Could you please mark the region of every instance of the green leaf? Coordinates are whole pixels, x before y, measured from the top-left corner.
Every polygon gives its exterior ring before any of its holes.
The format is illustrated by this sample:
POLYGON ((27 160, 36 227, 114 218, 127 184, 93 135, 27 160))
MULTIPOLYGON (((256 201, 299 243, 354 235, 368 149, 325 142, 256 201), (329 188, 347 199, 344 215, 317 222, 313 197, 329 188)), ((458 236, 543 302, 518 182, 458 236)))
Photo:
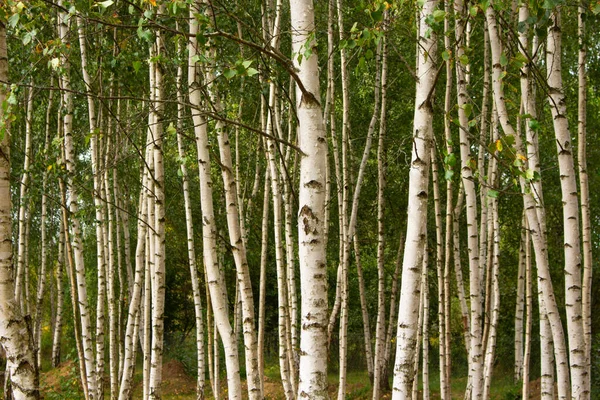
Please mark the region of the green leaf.
POLYGON ((383 19, 383 12, 380 10, 375 10, 377 11, 372 11, 371 10, 370 15, 374 22, 381 22, 383 19))
POLYGON ((533 180, 535 176, 534 170, 532 169, 527 169, 527 172, 526 170, 525 175, 526 179, 531 180, 533 180))
POLYGON ((254 75, 258 74, 258 70, 257 70, 254 68, 249 68, 246 70, 246 74, 250 77, 254 76, 254 75))
POLYGON ((495 190, 489 189, 488 188, 487 195, 488 197, 493 198, 498 198, 499 192, 495 190))
POLYGON ((114 1, 112 0, 108 0, 101 2, 97 3, 100 7, 105 8, 107 8, 113 4, 114 4, 114 1))
POLYGON ((436 9, 433 13, 433 17, 436 22, 442 22, 444 19, 446 15, 446 13, 444 10, 436 9))
POLYGON ((450 59, 450 55, 448 51, 443 51, 442 54, 442 58, 444 61, 448 61, 450 59))
POLYGON ((472 105, 471 103, 467 103, 462 107, 467 118, 471 115, 473 106, 472 105))
POLYGON ((478 10, 477 6, 476 5, 471 7, 470 6, 469 12, 471 16, 472 17, 476 17, 478 10))
POLYGON ((138 73, 140 69, 142 64, 141 62, 136 60, 132 62, 132 66, 136 74, 138 73))
POLYGON ((453 178, 454 172, 453 170, 446 170, 445 173, 445 179, 447 180, 451 180, 453 178))
POLYGON ((446 156, 445 155, 444 162, 445 164, 451 167, 454 167, 456 164, 456 157, 454 153, 451 153, 446 156))
POLYGON ((528 124, 530 129, 532 129, 534 131, 538 131, 540 127, 539 123, 537 120, 531 119, 528 124))
POLYGON ((28 44, 32 41, 33 36, 31 32, 29 32, 25 34, 22 40, 23 45, 27 45, 28 44))
POLYGON ((229 80, 233 78, 233 77, 237 75, 237 71, 233 69, 226 69, 225 71, 224 69, 223 75, 229 80))
POLYGON ((20 18, 20 14, 16 13, 15 13, 8 18, 8 22, 10 27, 15 28, 18 23, 20 18))
POLYGON ((500 63, 502 67, 504 67, 508 64, 508 60, 506 54, 503 52, 500 57, 500 63))
POLYGON ((515 142, 515 137, 512 135, 508 135, 504 137, 504 141, 509 147, 513 145, 515 142))
POLYGON ((174 123, 170 123, 168 127, 167 128, 166 133, 169 135, 176 135, 176 129, 173 124, 174 123))
POLYGON ((469 63, 469 59, 467 55, 464 54, 459 57, 459 62, 464 66, 468 65, 469 63))

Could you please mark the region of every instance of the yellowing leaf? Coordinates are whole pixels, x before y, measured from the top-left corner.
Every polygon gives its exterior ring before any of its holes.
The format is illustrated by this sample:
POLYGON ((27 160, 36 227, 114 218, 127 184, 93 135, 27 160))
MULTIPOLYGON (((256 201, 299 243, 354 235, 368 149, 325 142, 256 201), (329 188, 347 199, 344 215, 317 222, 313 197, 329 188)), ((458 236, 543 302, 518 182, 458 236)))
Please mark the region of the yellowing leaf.
POLYGON ((497 151, 501 152, 503 150, 503 146, 501 140, 496 140, 496 147, 497 151))
POLYGON ((154 7, 158 6, 157 5, 156 0, 148 0, 149 3, 154 7))

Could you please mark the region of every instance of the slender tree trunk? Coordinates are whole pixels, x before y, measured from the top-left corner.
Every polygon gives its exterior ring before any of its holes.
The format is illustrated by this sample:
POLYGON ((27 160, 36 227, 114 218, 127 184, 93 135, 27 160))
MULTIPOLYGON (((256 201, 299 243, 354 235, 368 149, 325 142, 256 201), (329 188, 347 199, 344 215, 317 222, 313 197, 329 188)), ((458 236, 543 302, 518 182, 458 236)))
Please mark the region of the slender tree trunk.
POLYGON ((320 102, 319 75, 317 55, 314 49, 316 43, 312 35, 315 31, 313 0, 290 0, 293 52, 300 53, 302 47, 308 45, 313 51, 300 65, 296 57, 294 61, 299 77, 296 88, 296 106, 298 121, 298 140, 303 153, 300 162, 298 230, 301 294, 301 322, 300 359, 298 397, 313 399, 327 399, 327 266, 325 242, 324 237, 325 177, 324 173, 327 160, 327 143, 320 102))
MULTIPOLYGON (((122 361, 122 373, 119 391, 119 400, 128 400, 131 398, 133 389, 133 374, 135 366, 135 357, 139 322, 142 316, 142 310, 141 305, 146 254, 147 221, 148 217, 147 212, 147 195, 146 191, 142 189, 139 196, 137 232, 137 239, 135 255, 135 274, 133 279, 133 283, 130 287, 130 301, 128 309, 128 315, 124 340, 124 357, 122 361)), ((141 180, 146 188, 148 179, 148 172, 145 168, 142 173, 141 180)))
POLYGON ((203 224, 203 254, 210 296, 215 322, 224 345, 228 384, 228 393, 229 399, 241 399, 242 395, 237 344, 229 319, 228 305, 223 274, 219 269, 219 265, 217 257, 216 240, 217 235, 212 196, 212 188, 207 122, 201 112, 202 106, 201 97, 201 73, 200 66, 195 63, 194 57, 200 54, 196 37, 198 30, 198 23, 196 15, 200 8, 200 3, 195 3, 190 8, 190 36, 188 44, 189 59, 188 74, 189 100, 192 107, 191 109, 197 148, 198 165, 200 173, 201 204, 203 224))
POLYGON ((361 308, 361 312, 363 324, 363 330, 365 349, 365 355, 369 373, 372 379, 373 361, 370 326, 368 312, 368 307, 366 295, 362 264, 360 256, 360 248, 357 237, 355 235, 354 245, 355 259, 356 263, 359 288, 359 293, 361 308))
MULTIPOLYGON (((77 298, 81 323, 81 334, 84 359, 79 361, 84 363, 87 377, 87 387, 89 399, 97 399, 97 378, 95 360, 92 338, 92 329, 90 311, 87 296, 87 290, 83 243, 81 229, 81 225, 78 215, 79 208, 78 203, 78 194, 73 181, 75 172, 75 156, 72 130, 73 120, 73 101, 70 82, 70 62, 65 54, 61 53, 60 64, 64 72, 62 77, 63 101, 63 110, 64 158, 68 175, 67 182, 68 205, 70 213, 70 235, 76 276, 77 298)), ((59 11, 59 38, 66 46, 69 42, 69 17, 66 12, 59 11)), ((62 1, 58 4, 63 5, 62 1)))
MULTIPOLYGON (((548 258, 545 236, 545 221, 543 217, 543 207, 539 206, 542 202, 534 200, 534 195, 539 196, 541 186, 540 181, 532 182, 534 190, 530 190, 523 176, 520 176, 520 181, 524 204, 535 250, 538 273, 538 283, 543 301, 543 309, 547 316, 551 329, 554 347, 555 356, 557 360, 557 371, 559 394, 559 399, 568 399, 568 391, 570 387, 567 354, 563 330, 555 298, 549 273, 548 258)), ((493 6, 486 9, 486 16, 492 53, 494 99, 497 109, 499 120, 505 134, 515 137, 515 150, 517 154, 523 154, 521 138, 517 136, 514 129, 510 123, 504 97, 504 91, 501 77, 502 67, 500 60, 503 50, 495 13, 493 6)), ((528 159, 529 163, 535 168, 536 160, 528 159)), ((536 145, 528 140, 529 144, 536 145)))
MULTIPOLYGON (((90 395, 88 387, 86 366, 85 362, 80 362, 84 357, 83 338, 79 328, 78 322, 81 322, 78 305, 78 295, 75 265, 69 230, 68 213, 66 185, 62 179, 59 180, 62 202, 62 226, 65 236, 65 242, 66 246, 65 251, 67 255, 68 275, 69 280, 73 319, 73 327, 78 357, 80 361, 79 364, 80 377, 83 389, 85 399, 90 400, 90 395)), ((64 145, 62 157, 64 158, 64 145)))
POLYGON ((526 265, 525 234, 525 229, 523 225, 522 227, 519 254, 517 281, 517 292, 515 316, 514 324, 515 328, 514 345, 514 349, 515 359, 513 379, 515 383, 519 382, 524 376, 524 371, 523 367, 524 361, 524 346, 523 341, 525 309, 526 307, 526 298, 525 294, 526 290, 526 265))
POLYGON ((60 364, 61 356, 61 343, 63 320, 63 304, 64 300, 63 271, 65 260, 65 239, 64 228, 60 224, 59 229, 58 256, 54 272, 56 283, 56 314, 53 332, 51 365, 54 369, 60 364))
POLYGON ((15 299, 21 306, 21 312, 27 314, 25 305, 29 300, 28 296, 23 292, 27 293, 28 272, 28 260, 26 254, 26 250, 28 239, 26 224, 29 219, 27 203, 27 196, 29 189, 31 157, 32 157, 32 142, 33 94, 33 88, 29 88, 28 93, 26 107, 24 160, 23 171, 20 182, 20 190, 18 218, 18 240, 17 263, 17 269, 15 281, 15 299))
MULTIPOLYGON (((444 306, 444 337, 440 337, 440 391, 442 400, 450 400, 451 396, 450 390, 451 374, 450 309, 450 277, 453 233, 453 185, 454 165, 456 161, 453 151, 450 112, 452 105, 452 98, 453 76, 452 59, 445 60, 446 78, 444 105, 444 131, 445 153, 444 165, 446 182, 446 203, 444 257, 444 276, 443 280, 444 306), (445 362, 442 364, 442 347, 444 351, 445 362)), ((445 1, 444 6, 445 14, 444 23, 444 43, 445 51, 451 51, 450 24, 452 5, 451 1, 445 1)), ((440 228, 441 223, 436 222, 440 228)))
POLYGON ((443 263, 444 259, 443 248, 444 242, 442 228, 442 215, 439 188, 439 176, 435 150, 432 146, 431 151, 431 167, 435 218, 436 236, 436 252, 435 261, 437 277, 438 291, 438 307, 437 311, 438 317, 438 333, 440 385, 440 394, 445 396, 445 391, 447 382, 446 367, 446 363, 447 351, 445 339, 445 312, 446 308, 445 301, 446 300, 444 278, 443 263))
POLYGON ((269 227, 270 183, 271 185, 269 170, 268 167, 265 172, 265 178, 263 200, 263 209, 261 229, 261 244, 260 267, 259 296, 258 338, 257 342, 258 358, 258 368, 261 379, 261 390, 264 394, 264 374, 265 366, 264 362, 265 324, 266 292, 266 274, 268 247, 269 227))
MULTIPOLYGON (((0 113, 0 118, 3 122, 1 127, 3 139, 0 143, 0 151, 2 155, 0 159, 0 218, 1 222, 0 227, 0 335, 3 339, 2 344, 7 356, 7 371, 10 378, 13 399, 17 400, 30 399, 39 399, 38 374, 35 357, 31 340, 31 333, 15 299, 15 289, 13 275, 12 226, 10 184, 10 136, 8 132, 7 115, 11 111, 2 109, 0 113)), ((0 81, 8 83, 8 59, 5 26, 3 22, 0 26, 0 81)), ((7 96, 7 92, 3 88, 0 92, 0 102, 5 103, 7 96)))
POLYGON ((576 172, 574 162, 572 141, 568 125, 566 102, 562 81, 561 10, 557 7, 551 14, 546 46, 547 81, 549 86, 548 97, 553 118, 559 164, 563 211, 565 270, 565 299, 571 380, 571 395, 573 399, 585 399, 589 397, 588 386, 586 347, 584 336, 584 322, 582 318, 582 292, 581 270, 582 264, 579 219, 580 215, 576 172))
POLYGON ((530 236, 524 217, 522 240, 523 238, 522 245, 524 247, 525 257, 525 294, 526 312, 525 335, 523 361, 522 372, 521 376, 522 382, 522 399, 529 399, 529 376, 531 352, 531 344, 532 322, 533 311, 532 290, 532 270, 530 236))
MULTIPOLYGON (((188 259, 194 304, 196 335, 196 347, 197 355, 196 359, 198 376, 196 384, 196 396, 197 400, 203 400, 205 395, 205 356, 204 333, 203 317, 201 296, 196 259, 194 235, 194 227, 192 215, 192 207, 190 199, 189 183, 189 179, 187 167, 187 159, 183 135, 184 105, 185 97, 182 90, 183 69, 181 65, 177 68, 177 92, 178 104, 177 137, 178 153, 180 160, 180 168, 182 179, 186 225, 188 259)), ((177 41, 178 53, 182 53, 179 47, 181 42, 177 41)))
POLYGON ((582 315, 584 327, 585 357, 586 357, 585 372, 587 377, 586 386, 583 390, 584 398, 589 398, 591 394, 591 355, 592 333, 592 275, 593 269, 591 220, 590 211, 590 201, 587 166, 587 156, 586 152, 587 144, 587 85, 586 70, 587 48, 585 20, 586 14, 586 6, 582 1, 578 8, 578 32, 579 42, 578 65, 578 153, 577 162, 579 177, 579 184, 581 208, 581 224, 583 260, 582 305, 582 315))
MULTIPOLYGON (((41 370, 42 363, 41 354, 41 339, 42 311, 46 282, 47 258, 47 189, 48 173, 47 168, 44 168, 42 180, 41 219, 40 217, 41 239, 41 257, 36 300, 36 314, 34 320, 35 327, 34 332, 36 355, 37 369, 41 370)), ((44 156, 44 167, 48 162, 48 156, 50 148, 50 117, 53 106, 53 91, 49 91, 49 95, 47 109, 45 120, 45 133, 44 148, 43 152, 44 156)), ((54 80, 52 76, 51 81, 51 86, 53 86, 54 80)))
POLYGON ((473 400, 481 398, 483 390, 483 360, 484 356, 482 327, 481 318, 483 314, 482 307, 482 294, 481 285, 483 277, 482 270, 483 264, 480 265, 480 254, 477 215, 477 199, 473 169, 471 165, 471 148, 468 134, 469 130, 468 123, 469 114, 468 110, 472 108, 467 90, 467 71, 461 61, 465 54, 466 42, 466 35, 468 34, 466 6, 462 0, 456 0, 454 4, 456 16, 456 39, 459 43, 456 52, 456 64, 459 129, 461 162, 461 179, 465 194, 467 233, 468 238, 469 272, 470 321, 469 340, 469 378, 471 386, 471 396, 473 400))
MULTIPOLYGON (((373 392, 372 399, 379 400, 382 385, 381 382, 382 373, 384 368, 383 362, 385 355, 386 318, 385 311, 386 304, 385 297, 385 198, 384 193, 386 185, 386 169, 387 165, 386 158, 385 137, 386 133, 387 78, 387 36, 382 37, 381 86, 381 109, 377 156, 378 175, 377 194, 378 213, 377 218, 378 223, 377 228, 378 239, 377 250, 378 292, 375 348, 372 371, 373 392)), ((384 33, 387 32, 388 15, 386 11, 384 18, 384 33)), ((369 349, 371 345, 369 342, 369 349)))
POLYGON ((425 21, 426 16, 432 14, 437 4, 436 0, 425 3, 419 13, 419 30, 418 34, 419 50, 417 56, 417 64, 420 78, 417 83, 414 120, 413 146, 409 177, 409 195, 406 243, 402 272, 402 284, 398 317, 398 325, 393 390, 392 398, 396 400, 409 398, 414 376, 411 363, 418 345, 415 341, 416 335, 421 273, 426 233, 430 153, 433 137, 432 121, 433 117, 432 99, 435 82, 437 51, 436 35, 430 29, 425 21))
POLYGON ((422 400, 429 400, 430 396, 429 387, 430 382, 429 381, 429 292, 428 269, 428 252, 426 248, 425 251, 423 264, 422 291, 423 312, 422 331, 422 377, 422 400))

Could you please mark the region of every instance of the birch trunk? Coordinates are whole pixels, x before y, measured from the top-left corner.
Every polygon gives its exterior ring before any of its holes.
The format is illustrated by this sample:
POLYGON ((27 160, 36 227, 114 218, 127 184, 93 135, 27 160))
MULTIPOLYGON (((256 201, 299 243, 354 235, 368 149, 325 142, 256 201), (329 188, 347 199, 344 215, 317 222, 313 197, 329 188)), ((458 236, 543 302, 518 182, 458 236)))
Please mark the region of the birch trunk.
POLYGON ((61 343, 63 319, 63 304, 64 300, 63 271, 65 260, 65 241, 64 228, 60 224, 59 231, 58 256, 54 272, 56 283, 56 314, 53 332, 51 365, 54 369, 60 364, 61 356, 61 343))
POLYGON ((521 232, 517 278, 517 292, 515 316, 514 327, 515 325, 514 347, 515 361, 513 379, 516 384, 523 379, 524 373, 524 356, 525 356, 523 339, 526 301, 526 267, 525 230, 525 220, 523 220, 521 232))
POLYGON ((443 248, 444 242, 442 228, 442 215, 439 188, 439 176, 435 150, 432 146, 431 151, 431 168, 436 232, 436 251, 435 260, 438 290, 438 307, 437 311, 438 317, 438 332, 439 360, 440 394, 446 397, 446 387, 448 378, 446 374, 447 356, 445 322, 446 300, 443 264, 444 259, 443 248))
MULTIPOLYGON (((97 395, 97 378, 92 336, 92 329, 90 319, 90 311, 87 296, 87 289, 81 226, 78 215, 78 194, 72 178, 75 173, 75 156, 72 132, 73 118, 73 101, 70 82, 70 62, 65 54, 61 53, 60 64, 65 72, 61 78, 63 93, 63 112, 64 158, 68 175, 67 179, 68 205, 71 216, 70 220, 71 240, 76 277, 77 295, 81 325, 81 335, 84 359, 79 361, 85 363, 85 369, 87 377, 87 390, 90 399, 95 399, 97 395)), ((59 37, 62 43, 69 44, 69 17, 65 12, 59 11, 59 37)), ((62 5, 62 1, 58 3, 62 5)))
MULTIPOLYGON (((73 328, 78 358, 80 359, 79 366, 80 378, 83 389, 85 400, 89 400, 90 396, 88 386, 86 366, 85 362, 81 362, 84 357, 83 339, 80 331, 78 322, 81 322, 78 305, 78 297, 77 282, 74 259, 69 230, 66 186, 61 178, 59 181, 62 201, 62 226, 65 236, 65 252, 67 255, 68 275, 70 287, 70 292, 72 308, 73 322, 73 328)), ((62 157, 64 160, 64 145, 62 157)))
MULTIPOLYGON (((358 212, 359 201, 366 168, 372 144, 372 139, 379 114, 381 77, 380 73, 381 65, 381 43, 378 44, 376 52, 376 64, 377 66, 375 79, 374 98, 375 103, 373 112, 368 129, 366 141, 359 169, 352 200, 352 207, 350 217, 346 231, 346 237, 344 241, 344 250, 342 266, 341 308, 340 325, 340 381, 338 395, 338 400, 343 400, 346 396, 346 377, 347 331, 348 307, 348 272, 350 260, 350 247, 355 235, 358 212)), ((338 24, 342 27, 341 8, 341 2, 338 1, 338 24)), ((344 113, 349 113, 349 104, 345 102, 344 113)), ((349 130, 349 121, 343 125, 349 130)), ((350 134, 346 131, 345 138, 350 134)), ((343 63, 346 57, 342 57, 343 63)))
POLYGON ((98 141, 97 120, 94 101, 92 95, 92 81, 88 67, 86 41, 86 35, 83 27, 84 23, 82 18, 78 16, 77 21, 79 42, 81 55, 82 73, 86 89, 87 98, 91 157, 94 188, 93 196, 95 209, 95 219, 97 254, 97 283, 98 287, 97 296, 96 323, 96 369, 97 373, 95 385, 97 391, 94 398, 102 398, 103 394, 104 348, 105 295, 106 289, 105 277, 106 265, 106 259, 104 239, 105 222, 104 215, 104 204, 102 200, 101 190, 102 182, 100 172, 101 168, 101 152, 98 141))
MULTIPOLYGON (((26 321, 22 316, 18 304, 15 300, 15 289, 13 277, 12 225, 10 185, 10 136, 8 130, 6 111, 2 110, 0 114, 0 118, 3 122, 1 128, 3 135, 0 145, 0 152, 4 155, 0 159, 0 222, 0 276, 0 335, 3 339, 2 344, 7 356, 7 371, 10 377, 12 394, 14 400, 39 399, 38 374, 35 357, 26 321)), ((8 59, 6 39, 6 29, 4 24, 0 24, 0 80, 8 83, 8 59)), ((0 94, 0 102, 4 103, 7 97, 6 89, 1 89, 0 94)))
MULTIPOLYGON (((569 376, 567 356, 564 334, 558 311, 549 273, 548 258, 545 236, 545 222, 543 208, 538 206, 541 202, 533 197, 532 192, 537 193, 535 183, 541 188, 540 180, 534 181, 533 191, 527 187, 528 183, 521 175, 520 182, 527 218, 532 234, 532 239, 534 246, 538 271, 538 283, 543 301, 545 313, 547 314, 552 334, 555 356, 557 360, 557 371, 559 394, 559 399, 568 399, 569 381, 569 376)), ((492 54, 494 99, 497 109, 499 120, 505 134, 515 137, 515 150, 518 155, 523 153, 521 141, 508 119, 508 114, 504 98, 504 91, 501 78, 502 69, 500 58, 503 51, 494 8, 489 6, 486 11, 486 17, 490 39, 492 54)), ((535 167, 536 163, 530 157, 529 162, 535 167)))
MULTIPOLYGON (((38 281, 36 304, 36 314, 34 320, 35 325, 34 332, 37 368, 41 370, 42 363, 41 354, 41 338, 42 316, 42 310, 45 290, 46 286, 47 254, 47 209, 48 169, 44 168, 42 183, 41 216, 40 220, 41 238, 41 254, 40 269, 38 281)), ((47 110, 45 118, 45 133, 44 148, 43 152, 44 156, 44 167, 48 162, 48 156, 50 149, 50 118, 53 106, 53 91, 49 91, 47 110)), ((57 305, 62 301, 62 293, 59 293, 57 305)), ((50 86, 54 86, 54 80, 52 76, 50 86)), ((62 313, 62 305, 60 305, 61 311, 62 313)))
POLYGON ((196 37, 198 30, 198 21, 195 15, 200 9, 200 3, 196 2, 190 8, 190 35, 188 45, 189 56, 188 73, 189 98, 194 126, 197 149, 198 164, 200 176, 201 206, 203 223, 203 254, 214 318, 224 346, 227 374, 229 399, 242 399, 237 343, 229 318, 228 306, 223 275, 219 268, 217 256, 216 241, 217 234, 212 195, 212 183, 210 171, 210 162, 207 123, 201 112, 202 107, 201 94, 201 73, 200 66, 195 63, 194 56, 200 55, 196 37))
POLYGON ((469 135, 469 115, 467 110, 472 107, 467 90, 468 79, 466 67, 459 61, 465 56, 466 38, 468 34, 466 6, 462 0, 456 0, 454 4, 456 16, 456 39, 459 43, 456 53, 456 71, 460 146, 461 164, 461 180, 465 193, 466 216, 468 243, 469 275, 470 316, 469 337, 469 379, 471 383, 471 396, 473 400, 481 398, 483 390, 483 336, 481 318, 483 314, 482 307, 482 284, 483 274, 480 259, 479 237, 477 217, 477 197, 473 169, 471 165, 471 155, 469 135))
MULTIPOLYGON (((133 389, 133 374, 135 366, 135 350, 137 342, 138 332, 136 325, 138 325, 142 314, 141 304, 145 263, 146 253, 146 245, 147 217, 146 194, 145 190, 141 190, 139 196, 136 251, 135 252, 135 273, 131 287, 130 300, 128 310, 128 315, 124 340, 124 354, 121 381, 119 391, 119 400, 128 400, 131 398, 133 389)), ((141 180, 146 188, 148 178, 146 169, 143 169, 141 180)))
POLYGON ((265 178, 263 200, 263 209, 261 229, 261 243, 260 266, 259 299, 258 334, 257 342, 258 358, 258 368, 261 379, 261 390, 264 394, 264 372, 265 368, 264 361, 264 335, 265 331, 266 283, 266 275, 269 229, 270 182, 269 168, 265 172, 265 178))
POLYGON ((427 243, 426 245, 423 264, 422 292, 423 291, 422 299, 423 305, 422 338, 422 396, 422 400, 429 400, 430 396, 429 387, 430 382, 429 381, 429 293, 428 270, 428 256, 427 243))
POLYGON ((524 231, 522 247, 524 245, 525 255, 525 272, 526 314, 525 335, 523 361, 522 372, 521 376, 522 382, 522 399, 529 399, 529 373, 530 367, 531 345, 533 306, 532 295, 531 246, 530 244, 531 240, 529 232, 526 225, 526 220, 524 219, 523 229, 524 231))
POLYGON ((589 397, 587 367, 586 346, 584 336, 584 322, 582 318, 582 293, 581 269, 582 265, 579 218, 580 218, 577 179, 574 165, 572 141, 567 119, 566 98, 564 93, 562 80, 561 9, 557 8, 551 14, 546 46, 547 82, 549 86, 548 97, 553 118, 559 165, 563 210, 564 242, 565 266, 565 303, 567 322, 570 374, 571 372, 571 395, 573 399, 585 399, 589 397))
POLYGON ((27 315, 27 310, 25 305, 29 300, 27 294, 28 272, 28 261, 26 251, 28 239, 27 230, 27 222, 29 219, 27 203, 27 195, 29 190, 30 170, 32 151, 32 142, 33 94, 33 88, 29 88, 26 105, 25 136, 24 161, 23 172, 21 176, 20 185, 18 220, 18 240, 17 263, 17 269, 15 281, 15 299, 21 306, 21 312, 27 315))
MULTIPOLYGON (((251 400, 262 398, 258 361, 254 303, 245 246, 243 239, 243 233, 240 225, 241 221, 237 193, 237 184, 235 180, 229 137, 224 125, 221 121, 216 121, 215 128, 217 135, 225 199, 229 239, 232 250, 237 272, 237 284, 239 288, 235 296, 240 296, 243 328, 248 395, 251 400)), ((209 66, 205 73, 213 109, 217 112, 224 111, 216 88, 211 84, 217 79, 211 66, 209 66)), ((209 50, 209 58, 215 60, 217 48, 211 46, 209 50)), ((212 11, 208 11, 207 15, 211 21, 213 19, 212 11)))
POLYGON ((296 107, 298 119, 298 139, 302 154, 300 165, 298 232, 301 296, 301 327, 298 397, 313 399, 327 399, 327 266, 324 232, 325 173, 327 158, 327 142, 320 101, 319 76, 317 55, 315 50, 316 42, 312 36, 315 32, 313 0, 290 0, 293 51, 298 55, 304 46, 309 46, 312 53, 299 64, 295 56, 294 63, 299 77, 296 88, 296 107))
POLYGON ((591 394, 591 359, 592 325, 591 313, 592 309, 592 274, 593 270, 591 218, 590 211, 590 201, 587 166, 587 114, 587 89, 586 66, 587 52, 585 18, 586 14, 586 6, 582 1, 578 8, 578 34, 579 42, 578 65, 578 151, 577 162, 579 177, 579 184, 581 208, 581 225, 583 260, 582 303, 582 315, 584 327, 585 357, 586 357, 585 372, 587 378, 584 390, 584 398, 589 398, 591 394))
POLYGON ((409 177, 409 194, 406 242, 402 271, 402 285, 398 315, 396 355, 392 399, 397 400, 409 398, 414 376, 411 363, 418 345, 415 341, 417 335, 418 303, 419 305, 421 271, 426 233, 430 153, 433 137, 432 121, 433 117, 432 99, 435 82, 435 61, 437 57, 437 39, 435 33, 426 34, 429 28, 424 19, 436 9, 437 0, 425 2, 419 13, 419 22, 417 63, 419 74, 416 91, 414 121, 413 146, 409 177))
MULTIPOLYGON (((450 400, 451 396, 450 388, 451 376, 451 353, 450 349, 451 345, 450 338, 451 331, 450 320, 450 281, 451 259, 452 244, 453 236, 452 232, 453 226, 453 195, 454 189, 452 179, 446 179, 446 204, 445 227, 445 239, 443 252, 444 258, 444 273, 443 282, 444 304, 444 337, 440 337, 440 396, 442 400, 450 400), (442 362, 442 354, 444 354, 445 362, 442 362), (443 347, 441 344, 443 340, 443 347)), ((445 61, 446 79, 444 106, 444 135, 445 149, 447 157, 453 157, 453 146, 450 115, 452 104, 453 73, 452 62, 450 58, 445 61)), ((452 3, 448 1, 444 3, 444 9, 446 13, 444 20, 444 43, 445 51, 451 51, 450 19, 451 17, 452 3)), ((449 162, 444 162, 445 172, 444 176, 451 178, 454 174, 453 165, 449 162)), ((441 229, 441 222, 436 222, 441 229)), ((436 254, 438 258, 442 254, 436 254)))
MULTIPOLYGON (((187 160, 183 138, 184 104, 185 98, 182 90, 183 68, 179 65, 177 71, 177 88, 178 108, 177 131, 177 141, 178 153, 180 160, 180 168, 182 179, 186 225, 187 243, 188 259, 194 304, 196 335, 196 347, 197 355, 196 359, 198 376, 196 384, 196 396, 197 400, 204 400, 205 382, 205 355, 204 332, 202 304, 196 257, 194 235, 194 228, 189 189, 189 179, 187 167, 187 160)), ((177 41, 178 53, 182 53, 180 48, 180 42, 177 41)))

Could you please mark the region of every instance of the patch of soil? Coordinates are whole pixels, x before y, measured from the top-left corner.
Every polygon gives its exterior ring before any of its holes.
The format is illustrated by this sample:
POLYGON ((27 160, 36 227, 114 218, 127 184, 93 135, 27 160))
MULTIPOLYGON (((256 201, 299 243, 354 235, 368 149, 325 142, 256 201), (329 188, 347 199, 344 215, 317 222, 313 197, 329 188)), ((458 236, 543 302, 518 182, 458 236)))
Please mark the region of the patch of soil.
POLYGON ((70 391, 82 391, 79 379, 79 371, 77 362, 73 360, 69 360, 60 364, 59 366, 48 371, 40 374, 40 388, 42 393, 60 393, 67 389, 70 391))
POLYGON ((175 360, 171 360, 163 364, 162 373, 162 384, 161 389, 164 394, 176 395, 194 393, 196 389, 196 379, 188 375, 183 364, 180 362, 175 360))

